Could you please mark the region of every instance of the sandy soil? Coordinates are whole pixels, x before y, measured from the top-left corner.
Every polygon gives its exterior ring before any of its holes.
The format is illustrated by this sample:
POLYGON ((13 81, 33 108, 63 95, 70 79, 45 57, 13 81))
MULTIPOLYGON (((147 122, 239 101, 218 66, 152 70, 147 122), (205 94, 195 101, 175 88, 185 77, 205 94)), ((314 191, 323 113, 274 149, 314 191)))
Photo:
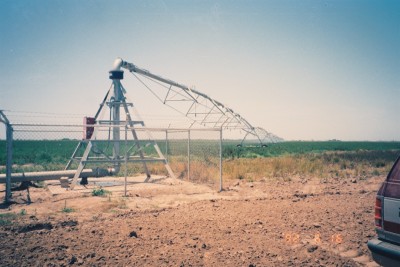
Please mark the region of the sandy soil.
POLYGON ((289 181, 280 180, 255 182, 231 181, 223 192, 217 192, 214 187, 193 184, 184 181, 168 179, 155 179, 153 183, 128 185, 128 197, 123 197, 123 185, 106 188, 113 193, 105 197, 92 197, 91 192, 97 185, 89 185, 88 189, 80 187, 73 191, 66 191, 57 184, 49 183, 47 189, 31 189, 32 204, 28 205, 23 201, 26 197, 25 192, 13 193, 17 203, 10 206, 2 206, 0 213, 14 212, 20 215, 11 224, 0 226, 0 266, 292 266, 377 266, 371 259, 366 243, 374 234, 373 206, 376 192, 384 177, 377 177, 366 180, 347 179, 324 181, 294 177, 289 181), (62 212, 65 207, 74 212, 62 212))

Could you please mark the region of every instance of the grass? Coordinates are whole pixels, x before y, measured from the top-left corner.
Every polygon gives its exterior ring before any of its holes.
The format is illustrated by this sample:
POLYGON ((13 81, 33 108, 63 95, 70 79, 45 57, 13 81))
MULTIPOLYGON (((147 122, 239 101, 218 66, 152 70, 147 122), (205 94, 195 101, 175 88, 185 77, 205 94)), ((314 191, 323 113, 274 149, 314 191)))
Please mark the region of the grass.
POLYGON ((61 211, 65 213, 68 213, 75 212, 75 209, 67 207, 64 207, 61 211))
POLYGON ((93 189, 92 194, 91 192, 92 196, 105 196, 110 195, 113 193, 109 191, 102 188, 96 188, 98 189, 93 189))
POLYGON ((12 225, 13 221, 18 217, 18 215, 14 213, 2 213, 4 214, 0 214, 0 226, 5 226, 12 225))
POLYGON ((289 141, 280 143, 272 144, 265 148, 257 146, 253 146, 257 144, 249 144, 251 146, 237 147, 237 142, 231 141, 225 141, 223 148, 223 158, 244 158, 267 157, 273 157, 289 155, 294 155, 314 153, 335 152, 384 151, 388 151, 395 150, 400 151, 400 142, 379 142, 357 141, 350 142, 334 141, 289 141))
MULTIPOLYGON (((323 178, 341 178, 358 177, 364 179, 375 176, 387 175, 393 163, 400 154, 400 150, 396 148, 398 143, 366 142, 321 142, 316 144, 312 142, 292 142, 288 144, 276 144, 271 147, 264 148, 248 147, 235 148, 234 156, 225 156, 223 160, 223 180, 239 179, 250 181, 256 181, 264 179, 282 178, 288 180, 293 176, 323 178), (277 155, 271 156, 275 151, 277 155)), ((192 155, 190 169, 190 180, 201 183, 218 182, 219 172, 219 160, 217 156, 204 158, 192 155)), ((187 179, 188 175, 187 158, 182 156, 169 157, 170 165, 177 178, 187 179)), ((166 175, 167 173, 163 164, 150 164, 150 173, 166 175)), ((141 166, 137 164, 128 164, 128 175, 140 172, 141 166)))
MULTIPOLYGON (((65 163, 72 154, 78 142, 73 140, 14 140, 13 145, 13 155, 14 163, 20 165, 28 164, 33 163, 40 165, 51 163, 65 163)), ((1 139, 0 144, 0 165, 5 165, 6 159, 5 157, 6 153, 5 149, 6 149, 5 141, 1 139)))
POLYGON ((65 213, 69 213, 77 211, 76 210, 70 207, 67 207, 67 200, 65 200, 64 206, 61 210, 61 212, 65 213))
POLYGON ((16 213, 4 213, 0 214, 0 226, 7 226, 12 225, 15 220, 19 217, 21 216, 25 216, 27 213, 28 212, 24 209, 21 209, 20 212, 16 213))
POLYGON ((129 208, 128 201, 129 200, 125 197, 121 197, 113 198, 109 197, 107 201, 103 201, 100 207, 103 213, 104 212, 118 213, 121 211, 119 210, 124 210, 129 208))
POLYGON ((125 197, 122 197, 122 198, 118 200, 118 206, 116 206, 120 209, 128 209, 127 200, 125 197))
MULTIPOLYGON (((272 144, 265 148, 257 147, 257 143, 248 143, 248 146, 236 147, 240 142, 236 140, 224 140, 223 145, 223 158, 242 158, 265 157, 273 157, 291 154, 319 153, 329 151, 357 151, 362 150, 375 151, 400 150, 400 142, 369 142, 365 141, 355 142, 327 141, 289 141, 280 143, 272 144)), ((29 164, 38 171, 57 169, 68 161, 79 141, 77 140, 14 140, 13 145, 13 156, 14 164, 21 165, 25 165, 29 164)), ((205 158, 210 155, 219 155, 218 149, 219 145, 216 140, 191 140, 191 148, 200 156, 205 158)), ((168 147, 169 154, 174 155, 185 155, 187 148, 187 140, 170 140, 168 147)), ((0 165, 5 165, 6 161, 6 147, 5 140, 0 140, 0 165)), ((106 151, 113 148, 107 141, 97 143, 99 150, 106 151)), ((153 146, 145 146, 144 149, 145 154, 152 155, 156 155, 153 146)), ((165 140, 158 142, 161 151, 165 151, 165 140)), ((79 151, 83 153, 85 147, 83 146, 79 151)), ((141 141, 143 147, 147 141, 141 141)), ((121 147, 121 153, 124 153, 124 147, 121 147)), ((128 144, 129 148, 133 144, 128 144)))
MULTIPOLYGON (((225 140, 223 144, 223 173, 224 179, 238 179, 255 180, 265 178, 287 177, 295 175, 304 176, 310 176, 322 178, 362 177, 367 178, 373 176, 386 175, 394 161, 400 153, 400 142, 347 142, 335 141, 315 142, 293 141, 271 144, 265 148, 249 144, 237 148, 238 140, 225 140)), ((56 170, 63 169, 77 144, 78 140, 15 140, 13 157, 14 161, 13 172, 20 172, 56 170)), ((191 140, 191 154, 190 179, 201 183, 211 181, 219 177, 219 143, 215 140, 191 140)), ((168 144, 168 160, 177 178, 185 179, 188 177, 187 140, 171 140, 168 144)), ((167 175, 166 169, 162 163, 147 164, 150 172, 155 175, 167 175)), ((128 163, 128 175, 132 176, 143 172, 142 164, 128 163)), ((5 165, 5 141, 0 141, 0 165, 5 165)), ((99 188, 92 191, 92 196, 101 196, 109 194, 105 189, 99 188)), ((106 150, 112 148, 106 142, 98 145, 98 149, 106 150)), ((150 145, 144 148, 146 155, 155 154, 150 145)), ((159 143, 160 149, 165 152, 165 141, 159 143)), ((124 164, 118 176, 124 176, 124 164)), ((4 173, 6 168, 0 168, 0 172, 4 173)))
POLYGON ((224 179, 237 179, 256 180, 274 178, 283 178, 296 175, 298 176, 324 178, 340 178, 353 177, 368 178, 373 176, 386 175, 389 171, 393 163, 399 155, 399 151, 390 151, 347 151, 333 152, 331 151, 319 153, 309 153, 293 155, 285 155, 277 157, 251 158, 237 158, 225 161, 223 167, 224 179))
MULTIPOLYGON (((400 150, 358 150, 354 151, 333 151, 311 152, 295 154, 284 154, 279 156, 269 157, 265 157, 258 155, 255 157, 224 158, 223 162, 223 176, 224 180, 237 179, 252 181, 256 181, 262 179, 282 178, 287 179, 292 176, 313 177, 322 179, 329 178, 345 178, 352 177, 367 178, 382 175, 387 175, 393 163, 400 154, 400 150)), ((190 169, 191 179, 198 182, 215 181, 219 178, 219 166, 216 162, 213 166, 202 161, 198 161, 192 160, 190 169)), ((186 179, 187 175, 187 166, 184 161, 179 163, 170 162, 175 175, 180 178, 186 179)))

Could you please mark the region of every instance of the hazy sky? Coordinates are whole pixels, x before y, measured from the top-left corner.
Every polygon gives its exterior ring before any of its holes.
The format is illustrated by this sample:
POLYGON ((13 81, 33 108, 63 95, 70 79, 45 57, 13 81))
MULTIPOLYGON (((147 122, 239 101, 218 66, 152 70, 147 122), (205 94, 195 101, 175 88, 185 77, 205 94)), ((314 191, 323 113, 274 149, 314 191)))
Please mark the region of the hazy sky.
MULTIPOLYGON (((400 140, 400 125, 398 121, 400 97, 400 1, 367 0, 309 1, 134 1, 29 0, 0 0, 0 110, 77 114, 75 119, 84 115, 94 115, 111 83, 107 76, 116 57, 120 57, 152 72, 196 88, 232 108, 255 126, 260 126, 287 140, 325 140, 330 139, 353 140, 400 140)), ((135 84, 133 76, 126 72, 124 82, 130 98, 146 119, 157 121, 174 119, 165 116, 163 109, 146 89, 135 84)), ((60 116, 59 121, 69 120, 60 116)))

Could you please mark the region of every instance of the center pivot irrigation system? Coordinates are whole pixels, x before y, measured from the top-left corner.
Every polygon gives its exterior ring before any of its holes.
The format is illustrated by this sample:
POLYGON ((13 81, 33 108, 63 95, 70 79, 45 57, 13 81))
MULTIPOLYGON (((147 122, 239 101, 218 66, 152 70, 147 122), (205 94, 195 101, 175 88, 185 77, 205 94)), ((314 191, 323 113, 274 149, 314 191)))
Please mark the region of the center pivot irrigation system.
POLYGON ((245 134, 241 144, 249 136, 253 136, 259 143, 262 146, 268 143, 273 143, 282 141, 282 139, 260 127, 254 127, 242 116, 220 102, 212 98, 207 95, 187 86, 151 73, 131 63, 124 61, 120 58, 116 58, 114 65, 114 71, 118 71, 122 68, 129 70, 144 86, 164 104, 170 107, 189 118, 192 121, 192 125, 199 124, 207 127, 216 128, 238 130, 242 130, 245 134), (139 75, 165 90, 155 90, 144 82, 139 75))
POLYGON ((63 177, 72 178, 71 189, 76 185, 78 178, 82 178, 81 183, 87 181, 87 177, 97 176, 98 177, 118 173, 122 163, 135 162, 143 164, 146 175, 145 183, 150 179, 150 173, 147 167, 148 162, 163 162, 170 177, 175 177, 166 159, 156 143, 151 137, 148 130, 147 134, 159 157, 149 157, 144 154, 143 143, 138 139, 137 131, 140 127, 146 130, 144 122, 133 118, 130 110, 134 104, 126 101, 126 91, 121 83, 125 69, 131 73, 155 96, 164 104, 168 106, 187 117, 191 122, 190 128, 194 125, 200 125, 210 128, 240 130, 245 133, 240 145, 242 145, 245 139, 251 136, 263 147, 268 143, 273 143, 283 140, 260 127, 254 127, 240 115, 220 102, 194 89, 154 74, 133 64, 117 58, 114 63, 113 69, 109 72, 109 77, 113 82, 106 94, 97 112, 93 118, 85 118, 84 127, 84 137, 77 146, 70 160, 67 164, 64 171, 23 173, 12 173, 8 171, 6 175, 0 175, 0 182, 6 181, 8 194, 11 181, 16 182, 32 180, 51 180, 63 177), (112 155, 108 155, 99 145, 101 132, 108 132, 108 141, 112 143, 112 155), (114 168, 104 169, 84 169, 87 163, 112 163, 114 168), (121 143, 126 140, 127 131, 133 136, 133 146, 121 152, 121 143), (108 120, 103 119, 105 111, 108 107, 110 115, 108 120), (78 163, 76 170, 71 169, 74 162, 78 163), (125 139, 121 140, 121 133, 125 132, 125 139), (121 114, 125 114, 125 118, 121 118, 121 114))

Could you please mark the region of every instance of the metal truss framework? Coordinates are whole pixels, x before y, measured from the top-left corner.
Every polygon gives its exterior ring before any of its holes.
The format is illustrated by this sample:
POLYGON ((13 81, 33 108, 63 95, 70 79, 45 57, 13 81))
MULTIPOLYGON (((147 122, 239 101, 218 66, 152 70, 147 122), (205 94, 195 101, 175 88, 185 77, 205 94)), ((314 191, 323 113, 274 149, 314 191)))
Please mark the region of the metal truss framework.
MULTIPOLYGON (((145 155, 141 144, 135 129, 135 125, 145 126, 144 121, 135 121, 129 112, 129 107, 133 107, 133 103, 127 103, 125 95, 126 91, 121 84, 123 77, 123 71, 113 70, 110 73, 110 78, 113 82, 98 110, 94 118, 95 124, 87 125, 83 127, 92 127, 93 132, 88 138, 84 138, 77 146, 70 160, 66 165, 65 170, 69 169, 73 161, 78 162, 78 167, 74 175, 70 188, 73 189, 76 184, 78 179, 87 163, 102 163, 106 162, 113 163, 114 169, 110 170, 110 174, 119 172, 121 164, 131 162, 142 163, 147 177, 143 182, 148 182, 151 176, 150 172, 147 166, 147 162, 162 162, 171 178, 176 178, 170 167, 167 160, 154 140, 151 140, 151 143, 154 147, 159 157, 150 157, 145 155), (109 155, 104 151, 97 147, 96 143, 102 140, 97 140, 97 136, 101 128, 105 128, 112 132, 112 138, 113 148, 112 155, 109 155), (125 128, 125 141, 127 138, 127 130, 132 134, 134 145, 123 154, 121 151, 121 142, 123 141, 120 135, 125 128), (103 120, 103 116, 107 106, 110 111, 110 120, 103 120), (87 144, 82 156, 77 156, 77 151, 86 144, 87 144), (89 156, 95 152, 95 149, 100 156, 89 156), (120 118, 123 113, 126 119, 120 118), (121 107, 124 112, 121 114, 121 107)), ((110 134, 108 139, 111 139, 110 134)))
POLYGON ((187 117, 192 121, 191 127, 195 124, 199 124, 205 127, 238 130, 246 132, 242 142, 249 136, 252 136, 260 142, 260 146, 266 143, 274 143, 284 140, 277 136, 260 127, 254 127, 244 118, 239 114, 220 102, 212 98, 207 95, 187 86, 154 74, 133 64, 118 58, 113 65, 115 69, 123 68, 128 70, 161 102, 187 117), (153 85, 151 86, 144 82, 144 78, 153 85))

